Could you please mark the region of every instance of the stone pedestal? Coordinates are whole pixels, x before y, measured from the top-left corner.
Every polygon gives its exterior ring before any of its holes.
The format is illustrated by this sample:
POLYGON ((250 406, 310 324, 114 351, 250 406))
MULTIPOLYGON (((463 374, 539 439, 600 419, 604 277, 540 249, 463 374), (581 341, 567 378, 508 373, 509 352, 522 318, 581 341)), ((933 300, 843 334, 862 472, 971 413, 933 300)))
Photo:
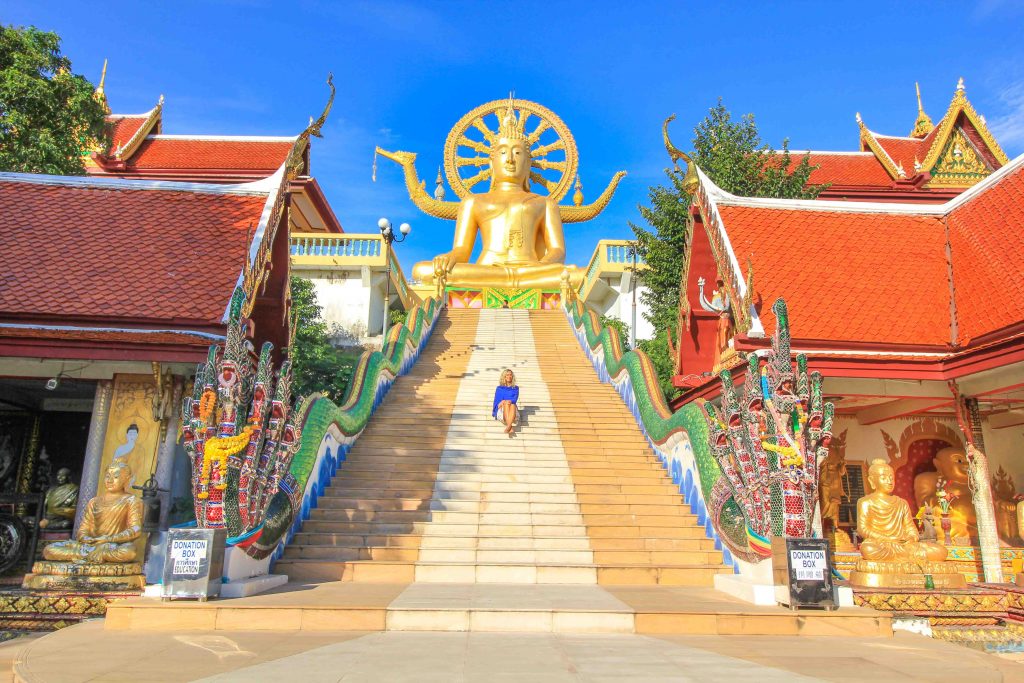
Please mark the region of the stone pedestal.
POLYGON ((926 575, 931 575, 935 589, 951 589, 964 588, 967 584, 962 574, 958 573, 955 566, 946 562, 924 562, 920 563, 902 562, 876 562, 863 560, 857 563, 849 578, 850 584, 855 588, 885 588, 908 589, 924 589, 926 584, 926 575))
POLYGON ((26 575, 23 582, 23 588, 33 590, 84 592, 113 591, 143 591, 145 584, 141 563, 124 563, 94 564, 48 561, 38 561, 33 564, 32 573, 26 575))

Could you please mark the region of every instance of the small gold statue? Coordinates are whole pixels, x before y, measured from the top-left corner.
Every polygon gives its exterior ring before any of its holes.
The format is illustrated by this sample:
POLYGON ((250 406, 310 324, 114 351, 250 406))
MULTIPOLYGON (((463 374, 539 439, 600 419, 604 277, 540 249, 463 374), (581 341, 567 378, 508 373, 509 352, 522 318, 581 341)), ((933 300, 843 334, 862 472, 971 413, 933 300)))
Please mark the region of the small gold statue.
POLYGON ((953 499, 948 509, 951 523, 950 532, 954 544, 962 543, 969 544, 978 538, 975 507, 969 483, 968 464, 966 455, 963 449, 949 446, 938 451, 933 461, 936 471, 920 473, 914 478, 914 492, 917 506, 922 507, 926 504, 939 509, 939 501, 936 493, 938 481, 940 477, 944 480, 944 491, 953 499))
POLYGON ((142 588, 144 584, 140 563, 136 562, 137 556, 136 541, 141 535, 143 512, 141 501, 127 490, 132 474, 129 465, 124 460, 116 460, 108 468, 103 479, 106 492, 91 499, 88 503, 75 540, 59 541, 46 546, 43 551, 44 561, 34 563, 33 572, 25 577, 23 587, 33 589, 92 590, 124 590, 142 588))
POLYGON ((965 585, 964 577, 944 563, 947 557, 947 549, 938 543, 921 541, 908 503, 900 497, 892 495, 896 478, 893 469, 885 460, 877 459, 872 461, 868 474, 868 480, 873 492, 859 499, 857 505, 858 511, 857 532, 861 538, 860 551, 863 559, 858 562, 850 577, 851 585, 858 587, 925 587, 925 574, 931 574, 936 587, 956 587, 965 585))
POLYGON ((45 515, 39 524, 40 528, 50 531, 66 530, 73 526, 79 493, 79 486, 71 481, 71 471, 67 468, 60 468, 56 475, 56 484, 47 490, 45 497, 45 515))

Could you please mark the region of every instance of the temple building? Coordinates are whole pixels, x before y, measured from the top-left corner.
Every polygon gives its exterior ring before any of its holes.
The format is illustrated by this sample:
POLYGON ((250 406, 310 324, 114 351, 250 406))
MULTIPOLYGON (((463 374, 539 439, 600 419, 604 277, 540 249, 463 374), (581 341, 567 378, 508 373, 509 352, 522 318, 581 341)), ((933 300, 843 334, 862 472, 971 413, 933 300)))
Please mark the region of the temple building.
MULTIPOLYGON (((859 112, 856 116, 859 138, 858 151, 807 151, 811 165, 816 167, 809 179, 810 184, 828 184, 818 198, 863 201, 903 201, 940 203, 948 200, 987 177, 1007 163, 1008 158, 989 130, 984 117, 977 112, 967 98, 962 78, 944 115, 935 124, 924 110, 918 89, 918 113, 907 136, 881 134, 871 130, 859 112)), ((797 159, 806 152, 790 151, 797 159)))
MULTIPOLYGON (((242 311, 253 348, 270 341, 278 353, 289 345, 289 237, 298 233, 341 233, 341 226, 309 171, 309 139, 323 123, 323 117, 296 136, 279 138, 160 136, 163 102, 141 116, 109 116, 113 142, 108 150, 91 155, 87 177, 0 173, 0 209, 7 218, 0 245, 8 258, 0 286, 0 495, 46 492, 64 467, 80 486, 75 519, 55 526, 45 540, 69 535, 89 498, 95 494, 104 467, 115 455, 128 459, 138 486, 153 474, 160 487, 172 490, 163 502, 163 522, 190 514, 189 466, 176 442, 181 397, 211 343, 223 340, 232 294, 240 287, 247 297, 242 311)), ((3 566, 24 574, 27 549, 23 546, 11 550, 19 555, 3 566)), ((32 528, 37 510, 29 505, 24 512, 32 528)))
MULTIPOLYGON (((965 429, 990 460, 998 519, 1001 500, 1009 511, 1017 482, 1024 482, 1024 460, 1020 457, 1024 426, 1024 277, 1019 266, 1024 258, 1024 156, 1009 162, 966 100, 961 84, 945 117, 931 130, 922 111, 913 136, 899 143, 862 128, 864 165, 895 159, 897 168, 916 155, 918 166, 913 188, 890 176, 890 188, 864 180, 839 201, 828 194, 817 200, 787 200, 739 197, 726 193, 700 172, 692 206, 694 226, 683 276, 684 297, 679 316, 675 384, 682 392, 672 403, 677 408, 699 397, 715 398, 721 387, 715 374, 729 366, 740 383, 744 370, 737 353, 766 350, 776 322, 770 306, 780 296, 789 304, 793 352, 803 352, 824 377, 824 393, 837 406, 832 453, 846 464, 839 526, 850 532, 856 521, 855 503, 864 492, 869 460, 886 457, 896 471, 896 492, 917 512, 937 471, 955 486, 964 484, 965 429), (716 300, 727 302, 725 312, 701 309, 705 296, 701 282, 717 281, 716 300), (971 164, 953 172, 953 159, 971 159, 971 164), (955 409, 966 398, 967 415, 955 409)), ((817 181, 832 179, 831 193, 840 191, 838 165, 812 154, 813 163, 823 163, 817 181)), ((1000 520, 1003 543, 1021 546, 1015 515, 1000 520)))

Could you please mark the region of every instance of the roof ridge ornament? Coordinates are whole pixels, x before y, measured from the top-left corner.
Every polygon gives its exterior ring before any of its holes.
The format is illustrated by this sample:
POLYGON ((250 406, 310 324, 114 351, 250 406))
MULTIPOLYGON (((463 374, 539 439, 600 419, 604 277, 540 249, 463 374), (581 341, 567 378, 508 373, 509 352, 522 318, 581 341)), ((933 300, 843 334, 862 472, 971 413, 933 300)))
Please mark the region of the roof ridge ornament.
POLYGON ((908 136, 920 139, 926 137, 934 129, 934 125, 931 119, 924 111, 921 98, 919 83, 915 82, 915 86, 917 98, 918 112, 913 129, 908 136))

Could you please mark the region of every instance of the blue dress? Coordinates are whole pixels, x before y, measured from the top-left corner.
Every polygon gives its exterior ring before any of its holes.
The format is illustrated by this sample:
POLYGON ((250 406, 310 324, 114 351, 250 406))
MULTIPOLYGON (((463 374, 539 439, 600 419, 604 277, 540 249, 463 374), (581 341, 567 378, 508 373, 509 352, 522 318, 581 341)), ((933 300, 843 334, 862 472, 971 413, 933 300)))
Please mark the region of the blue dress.
POLYGON ((492 409, 492 417, 497 417, 497 412, 499 404, 503 401, 507 400, 514 404, 517 404, 519 395, 519 386, 509 387, 502 385, 496 387, 492 409))

